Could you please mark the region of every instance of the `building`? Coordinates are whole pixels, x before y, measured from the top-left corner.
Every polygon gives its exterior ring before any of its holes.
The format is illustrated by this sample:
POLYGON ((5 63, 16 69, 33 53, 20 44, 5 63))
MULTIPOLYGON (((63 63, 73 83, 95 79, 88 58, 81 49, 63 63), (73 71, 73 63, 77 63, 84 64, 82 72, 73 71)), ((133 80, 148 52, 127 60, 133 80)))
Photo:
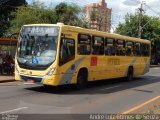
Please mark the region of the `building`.
POLYGON ((86 17, 86 21, 88 21, 90 28, 94 30, 98 30, 106 32, 106 31, 109 32, 110 32, 111 24, 111 13, 112 9, 107 8, 107 3, 106 5, 105 0, 99 0, 99 2, 98 3, 94 3, 86 5, 85 4, 85 8, 83 9, 85 9, 86 17))

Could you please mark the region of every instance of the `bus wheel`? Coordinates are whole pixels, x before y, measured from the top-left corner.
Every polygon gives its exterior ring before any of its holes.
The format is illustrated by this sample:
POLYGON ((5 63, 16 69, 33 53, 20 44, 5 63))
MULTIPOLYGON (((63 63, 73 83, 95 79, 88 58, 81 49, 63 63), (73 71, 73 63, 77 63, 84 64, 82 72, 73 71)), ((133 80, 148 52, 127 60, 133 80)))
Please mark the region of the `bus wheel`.
POLYGON ((133 68, 131 67, 129 67, 128 72, 126 78, 127 81, 131 81, 133 78, 133 68))
POLYGON ((44 89, 49 89, 54 88, 52 86, 48 85, 43 85, 44 89))
POLYGON ((77 78, 77 82, 76 87, 77 89, 81 89, 86 87, 87 83, 88 79, 87 81, 88 75, 88 73, 86 69, 81 69, 78 74, 77 78))

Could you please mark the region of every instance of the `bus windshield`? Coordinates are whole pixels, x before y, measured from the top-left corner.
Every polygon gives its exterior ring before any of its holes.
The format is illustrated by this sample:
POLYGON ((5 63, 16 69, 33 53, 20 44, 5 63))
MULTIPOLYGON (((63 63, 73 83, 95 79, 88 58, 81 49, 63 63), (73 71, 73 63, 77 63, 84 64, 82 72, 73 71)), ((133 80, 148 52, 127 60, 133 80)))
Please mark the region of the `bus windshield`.
POLYGON ((27 69, 30 65, 30 69, 36 69, 36 67, 40 67, 45 69, 55 61, 56 53, 57 49, 57 45, 59 28, 57 27, 45 27, 39 26, 41 27, 35 26, 29 26, 31 27, 26 27, 22 28, 19 38, 17 55, 18 63, 27 66, 27 69))

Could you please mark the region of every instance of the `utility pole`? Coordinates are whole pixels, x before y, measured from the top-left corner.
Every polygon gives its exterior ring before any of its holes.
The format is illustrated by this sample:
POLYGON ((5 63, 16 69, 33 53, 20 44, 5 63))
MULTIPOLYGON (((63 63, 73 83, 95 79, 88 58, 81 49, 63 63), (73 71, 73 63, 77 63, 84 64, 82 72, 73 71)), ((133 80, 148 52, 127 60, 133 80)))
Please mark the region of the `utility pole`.
POLYGON ((139 13, 139 17, 138 22, 139 20, 138 31, 138 37, 141 38, 142 30, 142 26, 141 26, 143 14, 143 10, 144 12, 143 7, 144 2, 143 0, 139 9, 138 7, 139 13))

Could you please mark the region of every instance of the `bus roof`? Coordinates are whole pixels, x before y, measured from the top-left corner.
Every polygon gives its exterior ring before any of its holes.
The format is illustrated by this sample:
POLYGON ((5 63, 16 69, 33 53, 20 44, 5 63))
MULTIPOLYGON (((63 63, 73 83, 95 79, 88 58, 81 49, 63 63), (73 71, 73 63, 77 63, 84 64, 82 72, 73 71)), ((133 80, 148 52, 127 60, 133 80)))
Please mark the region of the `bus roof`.
POLYGON ((64 30, 66 30, 79 33, 86 34, 90 34, 100 36, 107 37, 115 39, 119 40, 117 39, 119 39, 137 42, 147 43, 150 44, 150 41, 145 39, 136 38, 122 35, 113 33, 110 33, 99 31, 88 29, 75 26, 65 25, 62 23, 58 23, 56 24, 33 24, 23 25, 26 26, 58 26, 62 28, 64 30))
POLYGON ((28 24, 26 25, 22 25, 25 26, 61 26, 59 27, 63 26, 67 26, 68 25, 60 24, 28 24))

